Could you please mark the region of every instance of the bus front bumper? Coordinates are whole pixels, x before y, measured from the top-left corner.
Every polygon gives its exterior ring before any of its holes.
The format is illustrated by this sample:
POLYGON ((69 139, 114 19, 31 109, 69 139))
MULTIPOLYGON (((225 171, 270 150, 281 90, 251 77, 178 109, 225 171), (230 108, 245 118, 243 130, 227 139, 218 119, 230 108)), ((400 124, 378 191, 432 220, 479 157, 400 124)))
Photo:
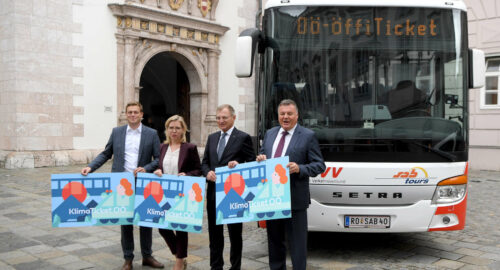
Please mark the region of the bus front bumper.
POLYGON ((459 230, 464 228, 465 222, 466 201, 467 195, 462 200, 457 203, 450 205, 439 205, 431 204, 431 200, 423 200, 411 205, 405 206, 381 206, 377 207, 357 206, 331 206, 320 204, 312 198, 308 213, 308 231, 356 232, 383 233, 394 232, 418 232, 442 230, 459 230), (390 216, 390 226, 387 228, 354 228, 345 226, 345 216, 390 216))

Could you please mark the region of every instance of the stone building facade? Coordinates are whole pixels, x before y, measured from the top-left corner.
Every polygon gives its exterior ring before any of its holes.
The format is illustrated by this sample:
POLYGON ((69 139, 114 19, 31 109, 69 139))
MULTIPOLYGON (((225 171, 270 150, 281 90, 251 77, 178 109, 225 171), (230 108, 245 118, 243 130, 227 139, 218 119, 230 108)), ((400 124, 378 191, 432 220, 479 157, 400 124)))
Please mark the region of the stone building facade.
POLYGON ((254 114, 255 103, 253 79, 237 79, 234 75, 233 57, 235 40, 242 29, 254 26, 259 1, 177 0, 138 0, 116 1, 88 0, 28 0, 14 1, 0 0, 0 108, 3 112, 0 116, 4 128, 0 129, 0 166, 9 168, 55 166, 89 162, 103 148, 113 127, 126 123, 124 108, 127 103, 134 100, 149 102, 165 101, 159 106, 172 115, 178 107, 170 108, 169 99, 176 99, 176 90, 183 90, 185 95, 180 99, 190 126, 190 141, 202 147, 208 134, 216 129, 215 110, 218 104, 231 103, 237 110, 237 127, 255 135, 254 114), (182 80, 182 76, 187 77, 182 85, 170 89, 171 81, 182 80))
POLYGON ((58 150, 73 150, 73 137, 83 136, 83 124, 73 120, 84 113, 84 107, 73 105, 73 97, 83 95, 83 87, 74 81, 83 75, 82 68, 74 65, 74 59, 82 59, 82 48, 73 43, 72 34, 82 32, 80 24, 74 22, 72 16, 73 3, 69 1, 1 1, 0 3, 0 57, 1 61, 0 70, 0 121, 3 126, 0 130, 0 160, 2 167, 33 167, 35 159, 46 165, 56 165, 52 162, 45 164, 46 159, 60 160, 58 150), (18 161, 14 164, 5 164, 9 157, 15 157, 18 161))

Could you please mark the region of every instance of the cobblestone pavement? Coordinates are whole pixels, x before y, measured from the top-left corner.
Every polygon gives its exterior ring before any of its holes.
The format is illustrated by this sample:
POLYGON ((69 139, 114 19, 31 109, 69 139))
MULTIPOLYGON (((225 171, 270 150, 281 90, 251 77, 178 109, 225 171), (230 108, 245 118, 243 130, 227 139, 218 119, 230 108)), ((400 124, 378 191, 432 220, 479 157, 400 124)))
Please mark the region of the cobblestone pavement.
MULTIPOLYGON (((391 234, 365 234, 311 233, 309 238, 308 269, 500 269, 500 220, 497 213, 500 203, 497 199, 500 194, 500 172, 487 172, 479 171, 470 173, 467 224, 464 231, 391 234)), ((120 241, 119 226, 71 228, 52 228, 50 214, 50 173, 74 173, 79 171, 79 166, 64 167, 10 170, 0 169, 0 269, 119 269, 123 262, 120 241)), ((256 223, 244 224, 244 234, 243 269, 267 269, 267 248, 265 231, 257 228, 256 223)), ((189 234, 189 246, 188 269, 209 269, 208 236, 204 225, 204 232, 200 234, 189 234)), ((155 228, 153 246, 154 256, 166 265, 167 269, 173 267, 173 258, 155 228)), ((140 252, 136 248, 135 269, 142 269, 140 252)), ((225 261, 228 262, 228 244, 226 240, 225 261)), ((109 164, 98 171, 109 172, 109 164)), ((138 233, 136 229, 136 247, 138 246, 138 233)))

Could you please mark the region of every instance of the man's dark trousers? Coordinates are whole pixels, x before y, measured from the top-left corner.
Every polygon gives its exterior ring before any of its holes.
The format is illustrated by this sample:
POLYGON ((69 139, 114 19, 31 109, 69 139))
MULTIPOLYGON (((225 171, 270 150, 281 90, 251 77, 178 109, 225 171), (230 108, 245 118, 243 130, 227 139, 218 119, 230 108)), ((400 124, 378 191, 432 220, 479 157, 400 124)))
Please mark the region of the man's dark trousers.
MULTIPOLYGON (((207 198, 207 212, 209 231, 210 253, 210 264, 212 269, 222 269, 223 265, 223 252, 224 246, 223 225, 216 225, 215 194, 215 183, 209 181, 207 189, 207 194, 214 194, 213 198, 207 198)), ((242 247, 242 223, 236 223, 234 224, 227 224, 227 226, 231 244, 230 249, 230 255, 231 269, 241 269, 242 247)))
MULTIPOLYGON (((133 225, 121 225, 121 241, 123 253, 126 260, 132 260, 134 257, 134 252, 133 225)), ((147 258, 152 256, 152 228, 139 226, 140 234, 140 239, 141 253, 143 258, 147 258)))

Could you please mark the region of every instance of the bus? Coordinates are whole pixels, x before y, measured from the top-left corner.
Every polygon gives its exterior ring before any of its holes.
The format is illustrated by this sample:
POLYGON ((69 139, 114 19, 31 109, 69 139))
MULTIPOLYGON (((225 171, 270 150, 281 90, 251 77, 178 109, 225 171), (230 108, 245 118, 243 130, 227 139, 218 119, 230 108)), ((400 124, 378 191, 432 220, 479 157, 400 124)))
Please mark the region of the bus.
POLYGON ((278 124, 277 107, 282 99, 292 99, 298 104, 299 124, 312 130, 316 133, 327 168, 322 174, 310 179, 311 204, 308 210, 308 231, 367 232, 410 232, 464 229, 466 216, 468 157, 469 89, 481 87, 484 83, 484 52, 468 48, 467 9, 462 0, 423 0, 419 1, 393 0, 268 0, 264 8, 260 27, 243 30, 237 40, 235 59, 236 77, 250 77, 254 68, 256 75, 256 98, 258 114, 258 141, 262 142, 265 131, 278 124))

